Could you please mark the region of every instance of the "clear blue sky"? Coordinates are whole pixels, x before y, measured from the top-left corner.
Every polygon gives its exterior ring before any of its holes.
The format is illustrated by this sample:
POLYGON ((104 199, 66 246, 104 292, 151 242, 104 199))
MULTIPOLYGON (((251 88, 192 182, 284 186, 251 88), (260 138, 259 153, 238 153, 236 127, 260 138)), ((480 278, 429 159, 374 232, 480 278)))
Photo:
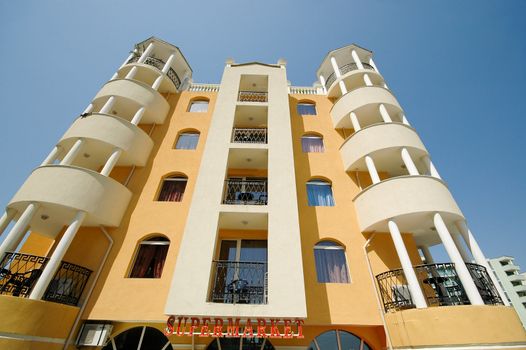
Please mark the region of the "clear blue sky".
POLYGON ((233 57, 237 62, 252 61, 275 62, 281 57, 286 58, 289 79, 293 85, 310 85, 315 79, 315 71, 328 51, 354 42, 374 51, 377 65, 404 108, 407 116, 424 141, 439 171, 448 184, 487 256, 512 255, 526 268, 526 231, 523 224, 526 217, 526 187, 525 183, 526 117, 524 110, 526 99, 526 1, 520 1, 297 1, 287 0, 245 1, 63 1, 0 1, 0 71, 0 100, 2 124, 0 131, 0 146, 3 164, 1 171, 0 204, 3 208, 34 167, 40 163, 63 133, 133 48, 133 44, 153 35, 179 46, 192 67, 196 82, 219 82, 226 58, 233 57))

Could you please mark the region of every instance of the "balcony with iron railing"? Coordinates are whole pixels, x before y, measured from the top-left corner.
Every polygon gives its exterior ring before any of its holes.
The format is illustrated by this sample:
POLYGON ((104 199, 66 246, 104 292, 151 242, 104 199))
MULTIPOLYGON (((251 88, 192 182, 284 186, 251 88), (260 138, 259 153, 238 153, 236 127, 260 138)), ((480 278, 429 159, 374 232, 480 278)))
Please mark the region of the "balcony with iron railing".
POLYGON ((257 102, 261 103, 268 102, 268 92, 258 91, 239 91, 238 97, 238 101, 241 102, 257 102))
POLYGON ((268 199, 267 180, 252 180, 230 179, 225 180, 225 189, 222 204, 244 205, 267 205, 268 199))
MULTIPOLYGON (((461 283, 453 263, 440 263, 415 266, 415 272, 428 306, 445 306, 466 305, 470 304, 468 297, 461 283)), ((385 272, 376 276, 382 301, 384 306, 385 311, 397 311, 416 307, 411 296, 406 278, 402 269, 399 269, 385 272)), ((466 263, 469 272, 483 300, 486 305, 502 305, 503 303, 484 266, 471 263, 466 263)))
MULTIPOLYGON (((156 68, 161 72, 166 62, 160 59, 152 57, 147 57, 143 63, 144 64, 152 66, 156 68)), ((166 72, 167 76, 172 82, 176 88, 177 89, 179 89, 181 82, 179 77, 173 68, 168 68, 170 69, 166 72)), ((128 60, 127 64, 134 63, 135 63, 139 60, 139 56, 135 56, 128 60)))
POLYGON ((267 144, 267 128, 234 128, 233 130, 231 142, 234 143, 267 144))
MULTIPOLYGON (((358 70, 358 67, 356 63, 350 63, 339 67, 340 73, 342 76, 349 72, 356 70, 358 70)), ((326 80, 326 84, 325 85, 328 91, 337 78, 335 73, 334 72, 328 76, 326 80)), ((363 62, 362 63, 364 69, 369 70, 374 70, 374 67, 367 63, 363 62)))
MULTIPOLYGON (((7 252, 0 263, 0 295, 9 295, 17 297, 28 298, 34 286, 41 275, 49 259, 48 257, 39 256, 19 253, 7 252)), ((81 266, 63 261, 60 266, 42 298, 44 300, 68 305, 77 306, 84 289, 92 271, 81 266)))
POLYGON ((229 304, 267 304, 268 277, 267 266, 267 262, 247 262, 225 261, 213 261, 212 272, 213 276, 212 281, 212 286, 209 298, 209 302, 229 304))

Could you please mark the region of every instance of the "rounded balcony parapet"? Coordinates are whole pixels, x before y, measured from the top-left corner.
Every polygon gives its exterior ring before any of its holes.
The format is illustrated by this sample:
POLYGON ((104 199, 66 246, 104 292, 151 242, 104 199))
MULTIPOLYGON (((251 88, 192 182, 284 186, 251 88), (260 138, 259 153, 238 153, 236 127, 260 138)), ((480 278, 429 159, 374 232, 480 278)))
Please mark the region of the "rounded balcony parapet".
MULTIPOLYGON (((331 98, 337 98, 341 97, 341 92, 339 89, 339 83, 342 81, 351 83, 358 81, 361 86, 366 86, 363 80, 363 75, 367 74, 374 78, 375 80, 383 82, 384 80, 383 76, 372 68, 366 68, 362 69, 357 69, 342 71, 342 75, 337 79, 336 77, 327 89, 327 96, 331 98)), ((348 90, 351 91, 360 87, 348 90)))
MULTIPOLYGON (((143 67, 150 69, 155 69, 155 72, 159 75, 165 75, 162 71, 166 63, 166 62, 158 58, 152 57, 147 57, 143 63, 138 63, 139 56, 134 56, 123 65, 119 70, 119 72, 127 66, 132 67, 134 66, 143 67)), ((181 85, 181 81, 178 75, 172 67, 170 67, 167 72, 166 75, 167 80, 169 80, 173 86, 177 91, 181 85)))

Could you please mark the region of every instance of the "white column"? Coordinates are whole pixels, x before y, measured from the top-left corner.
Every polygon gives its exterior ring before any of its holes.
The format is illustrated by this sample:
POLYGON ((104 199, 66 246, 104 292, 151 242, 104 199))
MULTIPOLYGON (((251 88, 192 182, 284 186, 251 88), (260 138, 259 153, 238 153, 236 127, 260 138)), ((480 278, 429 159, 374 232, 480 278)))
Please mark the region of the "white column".
POLYGON ((474 259, 476 264, 480 265, 485 267, 491 279, 501 298, 505 305, 510 305, 508 300, 503 290, 494 274, 485 257, 481 249, 467 225, 464 220, 460 220, 455 223, 466 244, 469 248, 474 259))
POLYGON ((157 90, 160 86, 164 78, 164 75, 162 74, 159 76, 158 76, 152 85, 152 89, 157 90))
POLYGON ((364 81, 366 86, 373 86, 373 84, 368 74, 364 74, 363 77, 364 81))
POLYGON ((26 232, 26 230, 29 224, 39 207, 39 205, 35 203, 30 203, 26 208, 16 223, 9 232, 0 246, 0 260, 4 256, 7 251, 11 251, 16 248, 17 244, 26 232))
POLYGON ((145 111, 145 107, 143 106, 138 109, 131 121, 132 124, 137 125, 139 124, 143 116, 145 111))
POLYGON ((449 232, 440 214, 436 213, 434 216, 434 224, 437 232, 451 260, 454 265, 455 269, 469 300, 472 305, 485 305, 472 278, 449 232))
POLYGON ((425 259, 426 264, 433 264, 434 262, 434 260, 428 247, 429 246, 421 246, 419 247, 423 254, 425 259))
POLYGON ((361 128, 357 117, 355 113, 353 112, 351 112, 350 115, 351 122, 355 131, 356 132, 360 130, 361 128))
POLYGON ((86 213, 82 211, 78 211, 75 217, 66 230, 48 262, 45 267, 40 277, 34 287, 30 295, 30 299, 36 300, 41 299, 49 284, 50 283, 59 267, 62 260, 67 250, 81 225, 86 215, 86 213))
POLYGON ((429 156, 427 154, 423 156, 424 163, 425 163, 429 170, 430 175, 436 178, 441 179, 441 178, 437 170, 431 160, 429 156))
POLYGON ((109 176, 109 175, 113 169, 119 159, 119 158, 122 153, 122 149, 116 147, 112 152, 112 153, 108 159, 100 173, 101 175, 105 176, 109 176))
MULTIPOLYGON (((0 235, 2 234, 7 227, 9 225, 16 214, 17 211, 13 209, 9 208, 8 207, 0 219, 0 235)), ((1 255, 0 257, 0 261, 2 259, 1 255)))
POLYGON ((93 110, 94 106, 91 102, 83 112, 82 115, 85 115, 91 113, 93 110))
POLYGON ((401 113, 401 119, 403 124, 410 126, 410 124, 404 113, 401 113))
POLYGON ((401 156, 405 166, 409 173, 409 175, 415 175, 413 176, 419 175, 418 169, 416 167, 411 157, 411 156, 405 147, 401 149, 401 156))
POLYGON ((62 160, 59 165, 70 165, 74 160, 80 151, 81 147, 83 144, 83 139, 78 139, 62 160))
POLYGON ((372 58, 372 56, 369 60, 369 64, 373 67, 376 72, 380 74, 380 73, 372 58))
POLYGON ((363 70, 364 68, 362 63, 356 51, 357 50, 352 50, 351 54, 354 61, 358 69, 363 70))
POLYGON ((110 114, 111 110, 112 109, 115 102, 115 98, 114 96, 110 96, 99 112, 99 113, 104 114, 110 114))
POLYGON ((142 63, 148 58, 150 54, 153 50, 154 48, 154 44, 152 41, 147 47, 145 51, 143 52, 138 61, 138 63, 142 63))
POLYGON ((45 159, 41 164, 41 166, 43 166, 51 164, 56 160, 60 152, 60 148, 62 148, 58 145, 56 145, 45 159))
POLYGON ((345 95, 348 91, 343 80, 342 79, 339 83, 339 85, 342 95, 345 95))
POLYGON ((130 70, 125 77, 125 79, 134 79, 135 76, 137 72, 138 68, 135 66, 133 66, 130 70))
POLYGON ((326 83, 325 79, 323 75, 320 75, 319 78, 321 84, 323 88, 325 93, 327 93, 327 90, 326 83))
POLYGON ((175 58, 175 53, 174 53, 170 55, 165 64, 163 67, 162 72, 163 74, 167 74, 167 73, 171 67, 172 64, 175 58))
POLYGON ((379 104, 379 109, 382 119, 385 123, 391 123, 392 121, 392 120, 384 104, 379 104))
POLYGON ((367 168, 373 184, 379 183, 381 181, 380 179, 373 160, 370 156, 365 156, 365 160, 367 168))
POLYGON ((337 62, 334 57, 331 57, 330 60, 332 67, 336 76, 336 78, 340 78, 341 76, 341 75, 337 62))
POLYGON ((131 52, 129 56, 126 59, 121 65, 119 68, 120 69, 130 61, 135 55, 135 51, 131 52))
POLYGON ((417 308, 427 308, 427 304, 424 296, 420 287, 419 283, 412 265, 404 243, 401 234, 397 225, 394 221, 390 220, 388 223, 389 230, 395 246, 396 251, 398 256, 405 276, 407 281, 409 290, 414 303, 417 308))

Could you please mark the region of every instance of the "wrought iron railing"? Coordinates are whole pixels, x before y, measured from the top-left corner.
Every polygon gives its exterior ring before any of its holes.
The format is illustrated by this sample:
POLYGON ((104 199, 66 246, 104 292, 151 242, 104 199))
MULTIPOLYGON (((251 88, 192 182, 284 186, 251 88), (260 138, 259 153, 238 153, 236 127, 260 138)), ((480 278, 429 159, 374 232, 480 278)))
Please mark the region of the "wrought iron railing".
MULTIPOLYGON (((414 269, 422 291, 429 306, 448 306, 469 304, 469 300, 456 271, 453 263, 442 263, 440 264, 431 264, 415 266, 414 269)), ((385 272, 376 276, 385 311, 406 309, 415 307, 409 290, 407 281, 402 269, 399 269, 385 272)), ((485 268, 485 267, 475 264, 465 263, 472 277, 485 304, 502 304, 502 302, 485 268)))
POLYGON ((238 95, 238 101, 241 102, 267 102, 268 100, 268 93, 266 92, 250 91, 240 91, 238 95))
MULTIPOLYGON (((339 67, 340 72, 341 76, 351 71, 359 69, 358 68, 358 66, 354 63, 349 63, 339 67)), ((329 89, 336 79, 336 75, 334 72, 328 76, 326 80, 326 88, 329 89)), ((375 69, 371 65, 364 62, 362 62, 364 69, 373 70, 375 69)))
MULTIPOLYGON (((161 71, 162 71, 163 68, 165 64, 166 63, 162 60, 157 58, 151 57, 147 57, 143 63, 154 67, 161 71)), ((168 73, 167 71, 167 76, 173 83, 178 90, 180 88, 181 82, 177 74, 173 68, 169 68, 168 73)), ((139 60, 139 56, 134 56, 127 62, 128 64, 137 62, 139 60)))
POLYGON ((88 280, 92 272, 92 271, 81 266, 66 262, 63 261, 62 263, 50 284, 43 298, 44 300, 56 302, 64 304, 76 306, 77 305, 88 280))
MULTIPOLYGON (((33 255, 17 253, 7 252, 0 263, 0 294, 4 294, 21 297, 29 297, 32 289, 41 275, 49 259, 50 258, 33 255)), ((76 306, 92 271, 80 266, 63 261, 44 295, 43 300, 51 301, 69 305, 76 306)))
POLYGON ((0 263, 0 294, 4 294, 22 297, 28 297, 31 291, 42 272, 49 259, 50 258, 33 255, 9 252, 7 252, 0 263))
POLYGON ((229 179, 225 181, 225 188, 223 200, 223 204, 262 205, 266 205, 268 200, 267 184, 267 180, 251 180, 229 179))
POLYGON ((212 285, 209 301, 217 303, 238 304, 267 304, 267 263, 263 262, 244 262, 222 261, 213 261, 212 274, 213 272, 212 285))
POLYGON ((232 138, 231 142, 236 143, 252 143, 267 144, 267 128, 234 128, 233 131, 232 138))

